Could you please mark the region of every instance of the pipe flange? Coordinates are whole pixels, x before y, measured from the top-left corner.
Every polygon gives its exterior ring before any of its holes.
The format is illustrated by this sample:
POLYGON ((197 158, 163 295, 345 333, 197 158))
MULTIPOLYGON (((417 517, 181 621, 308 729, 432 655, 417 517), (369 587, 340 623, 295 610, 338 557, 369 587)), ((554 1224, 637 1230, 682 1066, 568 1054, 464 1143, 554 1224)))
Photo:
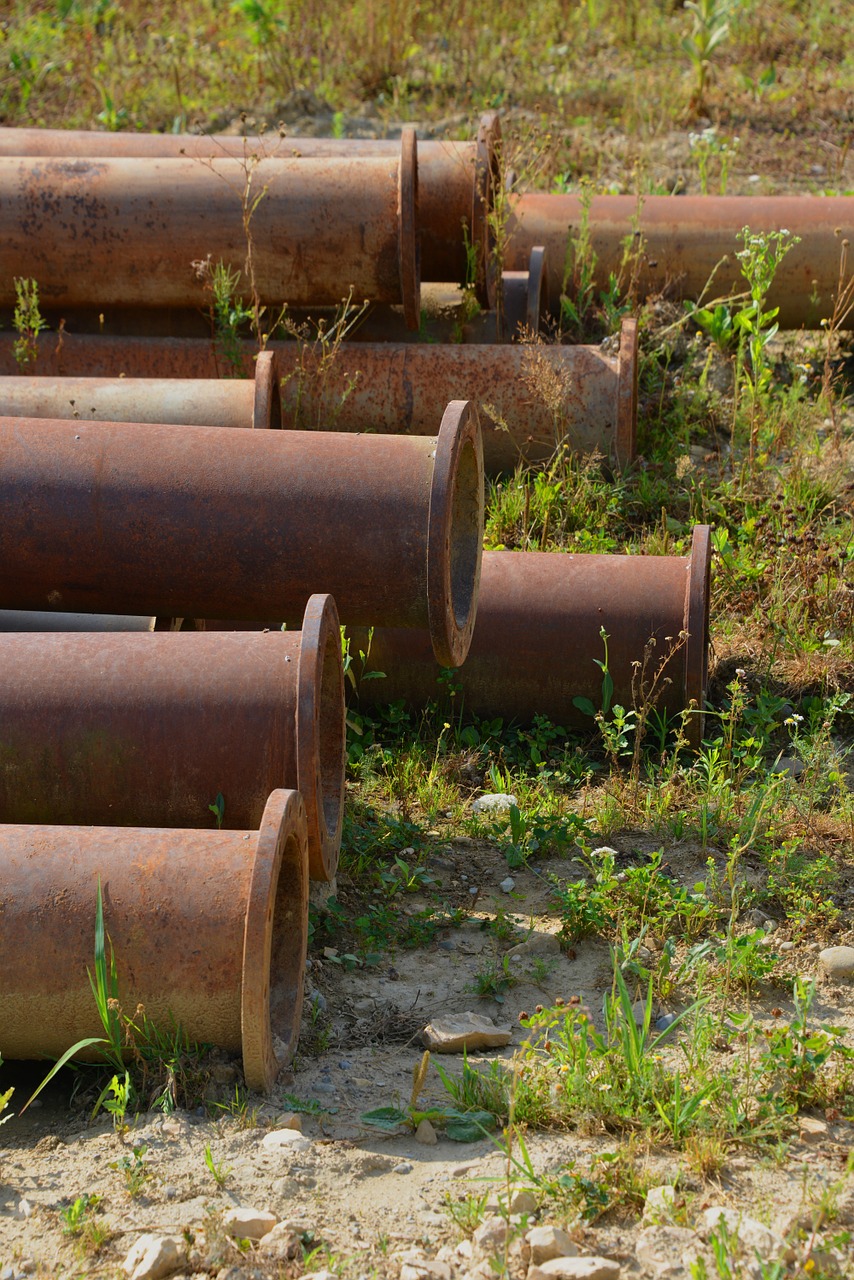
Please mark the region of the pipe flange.
POLYGON ((618 365, 616 428, 614 442, 615 460, 618 466, 624 467, 632 463, 636 456, 636 444, 638 397, 638 323, 636 318, 626 316, 621 323, 618 365))
POLYGON ((484 522, 483 446, 477 413, 469 401, 452 401, 446 407, 436 442, 430 499, 427 560, 428 622, 434 655, 442 667, 459 667, 468 653, 475 624, 480 577, 484 522))
POLYGON ((312 880, 332 881, 337 869, 343 822, 346 745, 344 682, 339 617, 331 595, 317 594, 309 598, 302 624, 298 677, 296 728, 298 785, 305 804, 308 823, 309 874, 312 880))
POLYGON ((255 390, 252 425, 254 429, 282 429, 283 421, 280 377, 277 358, 274 352, 262 351, 257 355, 255 370, 255 390))
POLYGON ((308 865, 306 812, 298 791, 279 789, 270 794, 260 823, 247 900, 242 970, 241 1007, 241 1029, 244 1076, 247 1088, 270 1092, 280 1070, 292 1057, 298 1038, 303 997, 305 958, 308 940, 308 865))
POLYGON ((418 171, 416 134, 414 128, 405 127, 401 135, 401 152, 399 168, 398 210, 399 260, 401 295, 405 323, 408 330, 416 332, 420 324, 420 248, 418 224, 418 171))

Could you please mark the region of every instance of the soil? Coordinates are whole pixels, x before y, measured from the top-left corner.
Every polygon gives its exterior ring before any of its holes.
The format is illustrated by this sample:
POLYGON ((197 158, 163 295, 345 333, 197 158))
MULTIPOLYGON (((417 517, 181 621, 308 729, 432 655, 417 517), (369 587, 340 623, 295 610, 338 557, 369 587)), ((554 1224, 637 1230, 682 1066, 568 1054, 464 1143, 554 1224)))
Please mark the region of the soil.
MULTIPOLYGON (((142 1232, 186 1234, 191 1252, 183 1273, 274 1276, 300 1268, 249 1245, 242 1254, 222 1233, 221 1214, 238 1204, 272 1212, 299 1230, 310 1247, 325 1246, 309 1263, 315 1269, 326 1266, 330 1249, 334 1267, 355 1275, 399 1276, 402 1254, 419 1247, 428 1260, 444 1259, 450 1276, 467 1274, 473 1266, 465 1236, 448 1212, 448 1202, 486 1193, 495 1205, 508 1193, 507 1162, 495 1142, 419 1144, 412 1135, 385 1136, 360 1121, 364 1111, 409 1101, 414 1069, 422 1057, 419 1031, 433 1016, 474 1010, 515 1029, 508 1049, 469 1058, 473 1065, 511 1054, 525 1036, 517 1021, 520 1011, 576 995, 596 1013, 611 982, 605 943, 581 942, 568 954, 523 959, 512 967, 519 981, 505 992, 502 1003, 476 996, 477 976, 520 939, 559 928, 548 877, 576 878, 578 868, 564 859, 513 872, 515 885, 509 895, 498 887, 509 871, 499 851, 464 839, 448 843, 437 853, 438 898, 452 905, 473 900, 465 925, 444 930, 420 949, 385 955, 375 967, 345 970, 336 951, 314 954, 309 963, 302 1043, 298 1056, 270 1098, 251 1097, 245 1115, 212 1120, 205 1112, 143 1113, 125 1133, 115 1132, 109 1116, 89 1121, 80 1100, 69 1104, 67 1084, 53 1087, 27 1114, 6 1126, 0 1148, 0 1263, 2 1276, 112 1275, 142 1232), (107 1237, 98 1247, 65 1233, 61 1211, 85 1194, 102 1198, 90 1215, 107 1237), (317 1113, 300 1115, 308 1149, 269 1151, 261 1140, 295 1108, 295 1099, 317 1113), (132 1197, 118 1163, 142 1145, 148 1178, 132 1197), (517 935, 497 937, 494 922, 501 908, 516 917, 517 935), (219 1188, 206 1164, 206 1151, 227 1177, 219 1188)), ((689 1219, 711 1204, 732 1205, 786 1234, 802 1221, 821 1190, 842 1179, 852 1140, 852 1123, 832 1112, 817 1135, 805 1133, 771 1159, 733 1149, 719 1177, 705 1183, 682 1171, 681 1189, 689 1219)), ((819 945, 854 942, 853 891, 842 888, 840 925, 830 939, 800 941, 782 956, 776 981, 752 1001, 753 1014, 771 1021, 771 1007, 791 1008, 787 995, 793 973, 814 974, 819 945)), ((591 1226, 568 1220, 574 1238, 584 1251, 616 1259, 627 1273, 642 1274, 634 1246, 642 1225, 633 1214, 609 1214, 591 1226)), ((584 1169, 595 1154, 617 1149, 621 1138, 571 1132, 527 1135, 528 1150, 537 1170, 584 1169)), ((815 1019, 854 1029, 854 991, 850 984, 820 986, 815 1019)), ((654 1186, 674 1181, 680 1165, 674 1153, 646 1150, 641 1134, 635 1139, 639 1161, 654 1186)), ((675 843, 666 849, 668 870, 687 885, 703 874, 705 860, 700 849, 675 843)), ((217 1064, 215 1094, 225 1103, 239 1080, 239 1062, 217 1064)), ((648 838, 629 833, 610 843, 628 862, 650 848, 648 838)), ((40 1080, 42 1066, 9 1072, 19 1100, 40 1080)), ((432 1069, 418 1105, 449 1101, 432 1069)), ((428 904, 425 897, 404 898, 403 910, 416 911, 428 904)), ((461 1058, 444 1057, 441 1065, 459 1075, 461 1058)), ((558 1223, 555 1210, 541 1212, 539 1222, 558 1223)), ((788 937, 782 924, 774 941, 788 937)))

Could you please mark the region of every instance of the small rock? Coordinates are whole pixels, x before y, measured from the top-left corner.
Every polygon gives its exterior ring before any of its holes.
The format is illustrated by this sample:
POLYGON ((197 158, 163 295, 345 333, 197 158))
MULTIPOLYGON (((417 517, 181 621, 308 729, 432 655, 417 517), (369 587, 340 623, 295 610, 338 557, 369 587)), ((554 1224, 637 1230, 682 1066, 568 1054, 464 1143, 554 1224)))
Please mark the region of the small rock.
POLYGON ((273 1130, 265 1134, 261 1141, 261 1146, 267 1150, 282 1152, 286 1151, 296 1153, 308 1150, 312 1145, 311 1140, 303 1135, 299 1130, 285 1128, 273 1130))
POLYGON ((436 1145, 438 1141, 437 1135, 435 1130, 429 1119, 424 1118, 420 1122, 415 1132, 415 1140, 424 1145, 436 1145))
POLYGON ((135 1242, 130 1249, 123 1263, 123 1268, 131 1280, 158 1280, 175 1272, 182 1266, 186 1258, 186 1245, 182 1238, 171 1236, 161 1236, 151 1233, 143 1233, 135 1242))
POLYGON ((687 1280, 692 1262, 696 1261, 699 1250, 699 1240, 695 1232, 686 1228, 659 1225, 649 1227, 641 1231, 636 1240, 636 1260, 657 1278, 684 1276, 687 1280))
POLYGON ((510 894, 515 887, 515 881, 513 877, 508 876, 500 883, 499 887, 504 894, 510 894))
POLYGON ((33 1208, 30 1202, 27 1199, 23 1198, 18 1203, 16 1209, 15 1216, 20 1219, 28 1219, 32 1216, 33 1208))
POLYGON ((327 1003, 326 999, 321 992, 315 990, 306 994, 306 999, 308 1004, 315 1007, 318 1012, 325 1012, 327 1008, 327 1003))
POLYGON ((404 1175, 410 1173, 413 1167, 410 1162, 402 1161, 394 1166, 392 1171, 397 1174, 404 1175))
POLYGON ((730 1234, 736 1234, 743 1247, 752 1258, 756 1253, 766 1263, 784 1259, 788 1251, 788 1247, 782 1237, 759 1222, 736 1210, 722 1206, 711 1206, 702 1213, 700 1231, 708 1237, 717 1227, 722 1218, 730 1234))
POLYGON ((578 1250, 566 1232, 559 1228, 551 1226, 537 1226, 528 1232, 526 1238, 530 1248, 530 1257, 531 1263, 538 1266, 554 1258, 577 1256, 578 1250))
POLYGON ((227 1211, 223 1218, 225 1232, 233 1238, 259 1241, 273 1229, 279 1220, 277 1215, 268 1211, 260 1211, 247 1206, 241 1206, 227 1211))
POLYGON ((657 1222, 665 1221, 670 1217, 677 1194, 675 1186, 668 1184, 650 1188, 645 1199, 642 1220, 657 1222))
POLYGON ((548 933, 533 933, 527 939, 508 950, 507 955, 512 958, 533 955, 559 955, 561 950, 560 941, 556 935, 548 933))
POLYGON ((778 946, 778 950, 782 953, 793 951, 795 948, 795 943, 790 940, 779 942, 778 946))
POLYGON ((314 1091, 318 1093, 329 1094, 335 1094, 336 1090, 335 1085, 330 1081, 326 1081, 320 1080, 315 1083, 314 1087, 314 1091))
POLYGON ((510 1209, 512 1214, 529 1216, 537 1212, 538 1206, 538 1201, 535 1195, 529 1190, 519 1190, 512 1197, 510 1203, 510 1209))
POLYGON ((566 1256, 552 1259, 538 1266, 530 1266, 527 1273, 527 1280, 545 1280, 549 1277, 561 1280, 619 1280, 621 1269, 619 1263, 601 1256, 566 1256))
POLYGON ((170 1200, 176 1199, 179 1193, 177 1188, 170 1185, 164 1186, 163 1192, 165 1199, 170 1200))
POLYGON ((475 1252, 488 1256, 493 1256, 505 1247, 508 1231, 508 1224, 505 1218, 494 1216, 484 1220, 472 1235, 472 1244, 475 1252))
POLYGON ((276 1117, 275 1125, 277 1130, 285 1129, 302 1133, 302 1117, 299 1113, 285 1112, 276 1117))
POLYGON ((854 947, 841 945, 826 948, 819 953, 819 965, 826 975, 833 978, 846 978, 854 975, 854 947))
POLYGON ((801 1141, 807 1143, 819 1143, 827 1138, 829 1130, 826 1123, 816 1118, 805 1116, 799 1116, 799 1136, 801 1141))
POLYGON ((426 1026, 422 1034, 424 1045, 432 1051, 439 1053, 458 1053, 505 1046, 510 1042, 512 1033, 509 1029, 499 1028, 486 1016, 468 1011, 462 1014, 439 1017, 426 1026))
POLYGON ((785 757, 785 756, 774 762, 769 771, 773 775, 784 775, 796 779, 800 778, 804 773, 806 768, 805 764, 800 760, 794 757, 785 757))
POLYGON ((301 1258, 303 1252, 300 1234, 292 1229, 289 1223, 279 1222, 260 1239, 259 1250, 267 1257, 272 1257, 280 1261, 292 1260, 296 1258, 301 1258))
POLYGON ((507 811, 518 803, 515 795, 507 793, 494 793, 480 796, 474 802, 472 806, 473 813, 478 814, 502 813, 507 811))
POLYGON ((677 1021, 677 1015, 671 1013, 667 1013, 660 1016, 655 1023, 655 1029, 661 1033, 667 1030, 677 1021))
POLYGON ((640 999, 634 1002, 632 1006, 632 1012, 635 1023, 638 1027, 642 1027, 644 1023, 646 1015, 646 1000, 640 999))
POLYGON ((767 930, 775 928, 775 921, 769 915, 757 908, 752 908, 743 913, 741 917, 742 920, 753 927, 767 930))

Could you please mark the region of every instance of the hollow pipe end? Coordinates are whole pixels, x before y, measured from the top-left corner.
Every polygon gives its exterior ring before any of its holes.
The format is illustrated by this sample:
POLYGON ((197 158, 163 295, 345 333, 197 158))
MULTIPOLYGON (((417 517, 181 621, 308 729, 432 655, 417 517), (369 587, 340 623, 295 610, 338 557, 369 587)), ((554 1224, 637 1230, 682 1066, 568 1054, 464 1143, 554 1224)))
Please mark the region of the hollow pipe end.
POLYGON ((483 444, 477 412, 469 401, 451 401, 445 408, 437 440, 430 498, 427 563, 428 614, 430 636, 436 660, 444 667, 459 667, 468 653, 475 624, 480 578, 484 521, 483 444))
POLYGON ((416 134, 414 128, 408 126, 402 130, 398 196, 399 263, 402 305, 407 329, 417 331, 420 325, 420 241, 418 225, 418 171, 416 134))
POLYGON ((711 531, 709 525, 696 525, 693 530, 686 591, 684 626, 688 634, 685 653, 685 706, 695 703, 696 709, 689 719, 687 733, 689 744, 698 749, 703 737, 704 713, 708 676, 711 543, 711 531))
POLYGON ((252 427, 256 429, 281 429, 283 424, 280 374, 276 352, 264 351, 257 354, 255 370, 255 390, 252 427))
POLYGON ((299 660, 296 733, 298 783, 305 805, 308 824, 309 875, 312 880, 331 881, 337 869, 342 834, 344 799, 346 746, 344 679, 339 618, 335 603, 331 595, 317 594, 310 597, 303 619, 299 660))
POLYGON ((280 1070, 293 1057, 298 1037, 303 997, 305 959, 308 939, 308 877, 307 822, 302 798, 297 791, 280 789, 270 793, 259 827, 247 901, 244 934, 241 1003, 241 1026, 244 1076, 248 1088, 269 1092, 280 1070))
POLYGON ((614 442, 615 460, 619 466, 626 466, 635 461, 638 405, 638 323, 635 317, 625 317, 621 323, 618 368, 616 429, 614 442))
POLYGON ((498 275, 500 267, 496 260, 496 229, 494 224, 497 194, 502 191, 501 164, 501 128, 499 112, 492 111, 481 114, 476 140, 476 151, 473 196, 471 242, 478 247, 479 264, 475 285, 475 293, 480 304, 489 308, 495 307, 499 289, 498 275))

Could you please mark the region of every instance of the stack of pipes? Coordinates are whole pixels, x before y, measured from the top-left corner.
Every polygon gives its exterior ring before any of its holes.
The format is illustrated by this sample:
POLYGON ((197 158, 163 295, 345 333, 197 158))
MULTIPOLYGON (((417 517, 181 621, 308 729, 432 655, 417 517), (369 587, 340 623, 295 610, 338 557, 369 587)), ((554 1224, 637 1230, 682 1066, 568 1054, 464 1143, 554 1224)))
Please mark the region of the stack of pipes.
POLYGON ((483 550, 484 475, 550 459, 558 447, 601 452, 623 467, 634 459, 637 409, 637 324, 624 321, 617 350, 533 342, 560 299, 569 239, 584 215, 606 277, 629 231, 639 231, 637 296, 666 286, 675 296, 698 296, 719 257, 734 254, 740 227, 787 224, 802 240, 785 261, 781 321, 800 324, 832 314, 836 276, 825 242, 849 218, 847 201, 705 201, 716 234, 704 237, 694 201, 596 202, 585 215, 573 197, 511 197, 503 273, 495 268, 496 193, 501 187, 498 119, 488 116, 471 143, 418 142, 410 129, 397 142, 159 137, 0 129, 0 308, 14 305, 14 278, 33 278, 58 334, 40 339, 34 377, 16 372, 10 343, 1 342, 0 605, 8 611, 0 621, 0 851, 7 905, 0 945, 0 1047, 8 1057, 60 1051, 94 1029, 85 974, 98 881, 121 976, 134 973, 132 999, 156 1016, 176 1015, 189 1035, 242 1052, 247 1083, 267 1089, 296 1044, 306 947, 308 878, 333 880, 340 851, 345 760, 344 687, 339 620, 382 680, 360 682, 361 705, 399 698, 416 707, 442 696, 441 668, 455 667, 459 702, 475 715, 588 727, 601 690, 601 632, 608 634, 613 700, 630 706, 653 678, 662 715, 685 715, 690 741, 700 742, 707 676, 710 530, 697 527, 688 556, 596 556, 483 550), (225 379, 213 344, 194 330, 218 264, 242 283, 257 317, 300 308, 330 323, 343 296, 371 304, 357 342, 269 340, 260 356, 245 343, 230 352, 244 378, 225 379), (486 311, 451 343, 422 339, 422 280, 437 288, 463 284, 486 311), (39 937, 37 962, 24 944, 39 937))

